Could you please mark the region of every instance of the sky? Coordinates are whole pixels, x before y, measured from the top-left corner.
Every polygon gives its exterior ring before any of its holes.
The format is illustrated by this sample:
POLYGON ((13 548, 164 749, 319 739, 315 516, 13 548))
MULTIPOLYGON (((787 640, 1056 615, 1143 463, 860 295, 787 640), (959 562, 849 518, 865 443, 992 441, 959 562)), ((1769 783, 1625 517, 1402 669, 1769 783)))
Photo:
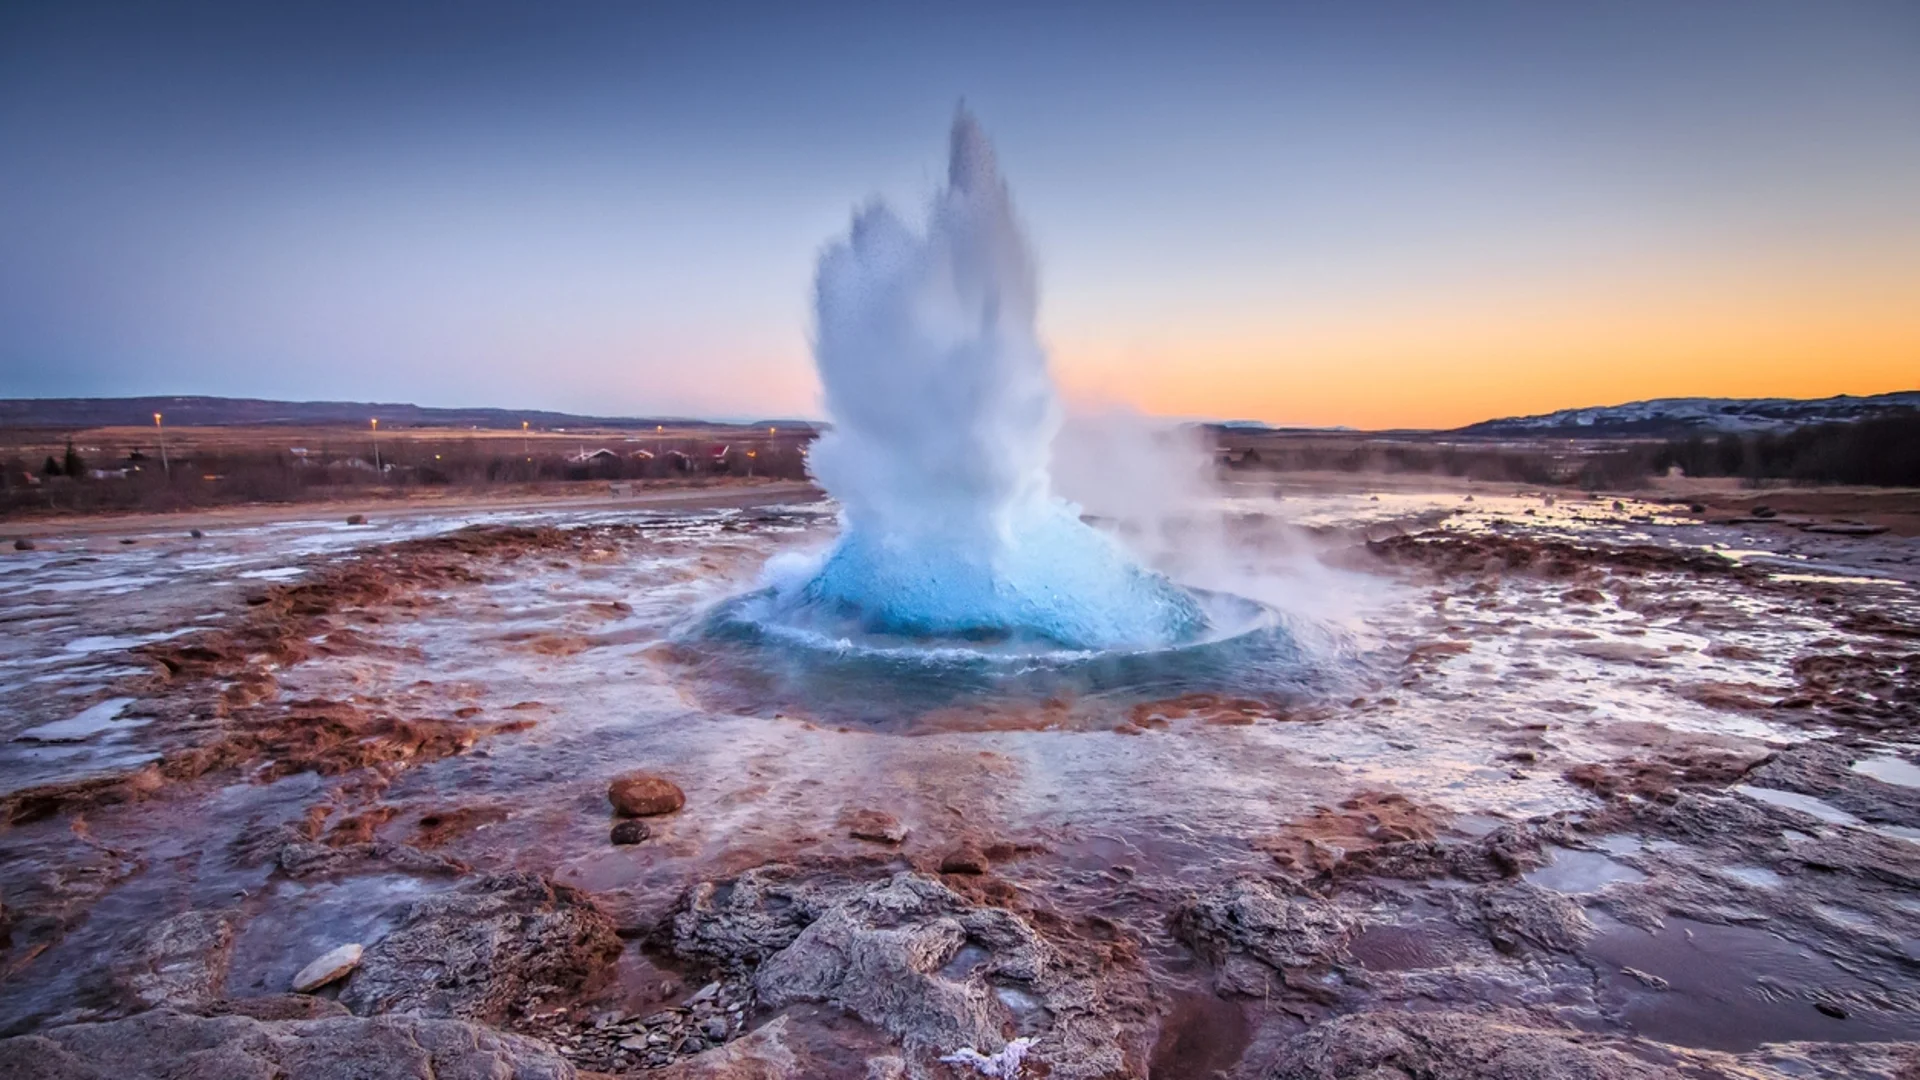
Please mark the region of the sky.
POLYGON ((963 99, 993 138, 1040 263, 1042 332, 1070 401, 1164 415, 1374 428, 1451 426, 1489 417, 1673 395, 1814 396, 1920 388, 1920 3, 1787 0, 1542 2, 745 4, 154 2, 16 0, 0 6, 0 397, 220 394, 742 418, 820 414, 808 343, 812 265, 858 204, 877 194, 917 217, 944 175, 947 125, 963 99))

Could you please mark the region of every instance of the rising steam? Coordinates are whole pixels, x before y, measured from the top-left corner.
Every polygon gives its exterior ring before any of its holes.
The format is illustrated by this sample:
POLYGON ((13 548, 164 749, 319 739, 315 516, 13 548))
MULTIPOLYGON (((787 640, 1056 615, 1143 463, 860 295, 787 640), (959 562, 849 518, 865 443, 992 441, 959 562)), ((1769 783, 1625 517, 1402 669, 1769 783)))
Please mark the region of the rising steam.
POLYGON ((963 110, 953 125, 947 187, 936 194, 922 234, 877 201, 856 212, 849 235, 822 254, 817 274, 815 355, 833 428, 819 439, 811 456, 814 475, 842 506, 843 534, 823 561, 782 574, 773 598, 787 618, 851 621, 866 633, 975 640, 1030 640, 1079 649, 1150 647, 1188 640, 1203 631, 1207 620, 1195 598, 1162 576, 1137 566, 1114 541, 1080 521, 1079 509, 1053 494, 1048 454, 1061 417, 1044 350, 1037 341, 1035 269, 990 145, 976 121, 963 110))

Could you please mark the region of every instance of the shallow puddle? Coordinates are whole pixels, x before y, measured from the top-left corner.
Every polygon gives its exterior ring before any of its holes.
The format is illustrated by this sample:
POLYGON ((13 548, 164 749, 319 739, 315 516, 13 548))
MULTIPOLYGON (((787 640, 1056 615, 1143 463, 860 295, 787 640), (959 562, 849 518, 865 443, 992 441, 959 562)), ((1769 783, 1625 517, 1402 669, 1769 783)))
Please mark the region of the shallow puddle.
POLYGON ((1902 758, 1887 755, 1867 758, 1854 762, 1851 767, 1854 771, 1885 783, 1903 787, 1920 788, 1920 767, 1902 758))
POLYGON ((1522 879, 1534 885, 1572 895, 1591 894, 1617 883, 1631 884, 1646 881, 1646 875, 1637 869, 1600 853, 1580 849, 1552 848, 1552 860, 1548 865, 1525 873, 1522 879))
POLYGON ((1621 1017, 1644 1037, 1679 1045, 1731 1051, 1747 1051, 1764 1043, 1799 1040, 1860 1041, 1911 1039, 1920 1036, 1920 1002, 1909 991, 1890 991, 1858 978, 1822 955, 1759 928, 1710 924, 1676 917, 1652 934, 1596 914, 1595 921, 1604 931, 1581 952, 1590 960, 1600 962, 1610 996, 1621 1003, 1621 1017), (1666 984, 1658 988, 1628 969, 1666 984))

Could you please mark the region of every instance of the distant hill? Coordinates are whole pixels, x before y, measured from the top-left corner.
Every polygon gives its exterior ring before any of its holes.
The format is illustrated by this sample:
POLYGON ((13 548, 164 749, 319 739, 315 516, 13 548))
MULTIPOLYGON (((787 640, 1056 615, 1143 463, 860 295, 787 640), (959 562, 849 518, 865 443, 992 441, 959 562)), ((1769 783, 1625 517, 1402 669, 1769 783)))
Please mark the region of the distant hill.
POLYGON ((1893 414, 1920 412, 1920 390, 1859 397, 1844 395, 1821 399, 1754 398, 1663 398, 1611 406, 1570 409, 1541 415, 1487 420, 1457 429, 1453 434, 1498 437, 1533 436, 1627 436, 1670 437, 1700 434, 1778 432, 1814 424, 1856 421, 1893 414))
MULTIPOLYGON (((387 426, 474 427, 517 430, 524 421, 537 428, 643 428, 665 423, 678 427, 737 427, 742 425, 668 417, 599 417, 547 411, 488 408, 431 408, 402 403, 340 402, 296 402, 197 396, 174 397, 33 399, 0 399, 0 427, 79 428, 151 424, 153 412, 161 412, 169 426, 217 426, 366 424, 374 416, 387 426)), ((769 420, 755 423, 803 430, 812 426, 803 420, 769 420)))

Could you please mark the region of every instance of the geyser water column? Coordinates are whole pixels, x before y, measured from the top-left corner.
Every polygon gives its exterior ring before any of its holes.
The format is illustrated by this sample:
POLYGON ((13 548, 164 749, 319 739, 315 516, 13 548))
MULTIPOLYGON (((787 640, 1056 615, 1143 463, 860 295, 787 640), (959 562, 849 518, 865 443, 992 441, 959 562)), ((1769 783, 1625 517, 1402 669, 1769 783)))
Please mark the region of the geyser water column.
POLYGON ((1081 522, 1077 508, 1052 494, 1048 453, 1061 417, 1046 357, 1036 335, 1036 287, 1033 263, 990 145, 976 121, 963 110, 953 125, 947 186, 936 195, 922 234, 877 201, 856 212, 849 235, 822 254, 817 274, 815 355, 832 426, 812 448, 812 473, 842 507, 842 534, 826 558, 776 583, 772 599, 780 618, 835 632, 849 626, 863 633, 1094 650, 1160 647, 1192 639, 1205 629, 1207 619, 1192 594, 1134 563, 1113 539, 1081 522))

